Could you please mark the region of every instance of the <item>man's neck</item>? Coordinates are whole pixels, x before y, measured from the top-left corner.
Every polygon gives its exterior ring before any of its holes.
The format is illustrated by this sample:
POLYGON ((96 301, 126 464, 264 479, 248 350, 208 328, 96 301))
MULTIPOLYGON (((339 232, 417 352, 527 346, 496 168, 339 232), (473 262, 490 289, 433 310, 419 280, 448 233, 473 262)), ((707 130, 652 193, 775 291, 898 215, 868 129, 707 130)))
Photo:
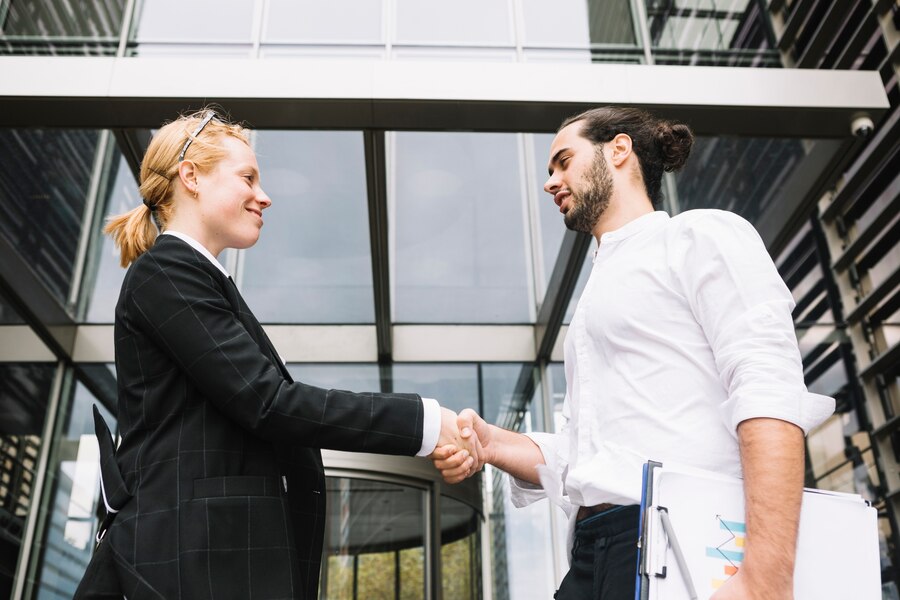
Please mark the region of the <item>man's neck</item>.
POLYGON ((593 235, 599 244, 604 233, 617 230, 632 221, 644 215, 654 212, 653 206, 646 194, 641 191, 634 190, 629 193, 615 195, 610 200, 610 204, 600 217, 592 230, 593 235))

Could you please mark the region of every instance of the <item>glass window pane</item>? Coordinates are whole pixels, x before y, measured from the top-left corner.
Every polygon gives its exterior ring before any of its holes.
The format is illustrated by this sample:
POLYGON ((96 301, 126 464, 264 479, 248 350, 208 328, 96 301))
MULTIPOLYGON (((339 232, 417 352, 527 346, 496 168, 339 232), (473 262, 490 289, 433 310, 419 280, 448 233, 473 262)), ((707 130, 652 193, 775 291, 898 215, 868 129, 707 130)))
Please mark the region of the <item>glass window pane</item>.
POLYGON ((7 300, 7 299, 0 295, 0 324, 6 325, 23 324, 24 321, 17 312, 7 300))
POLYGON ((516 134, 411 132, 396 134, 391 167, 395 182, 392 209, 394 220, 394 315, 396 321, 410 323, 524 323, 533 321, 533 304, 530 290, 524 214, 523 185, 516 134))
POLYGON ((143 0, 137 10, 136 40, 140 42, 148 41, 231 42, 251 42, 254 0, 229 0, 226 7, 218 0, 143 0))
POLYGON ((392 391, 398 393, 417 393, 422 396, 436 399, 441 405, 457 412, 465 408, 472 408, 480 413, 477 364, 415 364, 399 363, 392 365, 392 391))
POLYGON ((291 377, 296 381, 301 381, 307 384, 328 389, 339 389, 359 392, 370 391, 376 392, 381 391, 378 364, 328 364, 292 363, 287 365, 291 377))
POLYGON ((100 55, 115 55, 124 12, 125 0, 99 0, 77 3, 64 0, 7 0, 0 3, 0 38, 6 43, 0 44, 0 54, 100 55))
POLYGON ((0 129, 0 154, 4 167, 0 174, 0 206, 3 216, 0 220, 0 235, 4 235, 63 306, 67 303, 98 136, 97 131, 77 130, 0 129))
POLYGON ((238 283, 248 304, 262 323, 374 323, 374 306, 363 139, 359 132, 310 131, 262 131, 257 133, 256 148, 263 186, 273 203, 264 215, 265 224, 257 244, 245 252, 243 265, 238 274, 238 283))
POLYGON ((716 208, 735 212, 752 222, 757 222, 770 206, 780 190, 814 143, 810 140, 788 139, 721 137, 700 137, 696 138, 689 160, 683 170, 676 174, 678 201, 681 210, 696 208, 716 208))
POLYGON ((98 506, 100 496, 99 479, 99 451, 93 425, 92 404, 97 406, 112 431, 116 431, 116 418, 79 382, 75 387, 63 436, 56 441, 57 447, 51 468, 52 488, 49 522, 41 548, 42 553, 36 598, 69 598, 73 596, 93 553, 99 513, 106 514, 98 506))
POLYGON ((327 477, 326 482, 326 531, 320 584, 321 596, 329 598, 421 598, 424 591, 425 490, 390 483, 333 477, 327 477))
POLYGON ((32 504, 38 457, 43 441, 41 437, 56 366, 52 364, 0 364, 0 511, 3 515, 0 528, 0 597, 11 597, 12 586, 26 520, 32 504))
MULTIPOLYGON (((85 321, 92 323, 113 323, 115 316, 115 308, 126 270, 120 266, 120 253, 115 247, 112 238, 101 233, 107 219, 103 219, 95 224, 94 255, 90 257, 87 271, 91 276, 91 280, 85 282, 91 289, 86 312, 85 321)), ((130 211, 142 203, 135 179, 125 159, 117 152, 110 165, 109 179, 112 183, 106 191, 106 217, 130 211)))
MULTIPOLYGON (((532 366, 514 363, 510 364, 484 363, 481 367, 481 388, 483 412, 482 417, 490 423, 508 426, 516 414, 526 409, 533 398, 522 397, 523 390, 516 389, 525 369, 526 374, 532 370, 532 366)), ((535 394, 539 395, 539 384, 535 390, 535 394)))
POLYGON ((559 251, 566 229, 562 215, 553 200, 553 196, 544 191, 543 187, 548 177, 547 166, 550 148, 556 134, 532 134, 535 170, 533 183, 537 200, 537 209, 541 239, 542 256, 543 262, 542 267, 544 288, 548 284, 557 260, 559 251))
POLYGON ((558 46, 578 48, 586 48, 593 44, 613 44, 634 45, 636 41, 635 30, 631 15, 630 0, 557 0, 553 3, 542 0, 522 0, 523 5, 525 44, 531 46, 558 46))
POLYGON ((395 30, 395 42, 402 43, 444 44, 451 45, 492 44, 503 44, 512 45, 510 2, 506 0, 457 0, 453 3, 439 0, 397 0, 395 30))
POLYGON ((441 568, 443 597, 463 600, 481 598, 481 571, 479 561, 480 554, 478 528, 479 517, 476 511, 468 505, 443 495, 441 501, 441 568))
POLYGON ((375 43, 383 41, 382 22, 383 5, 381 1, 371 0, 331 0, 325 3, 313 0, 269 0, 263 40, 269 42, 299 41, 306 42, 357 43, 375 43), (351 14, 354 18, 346 18, 351 14))

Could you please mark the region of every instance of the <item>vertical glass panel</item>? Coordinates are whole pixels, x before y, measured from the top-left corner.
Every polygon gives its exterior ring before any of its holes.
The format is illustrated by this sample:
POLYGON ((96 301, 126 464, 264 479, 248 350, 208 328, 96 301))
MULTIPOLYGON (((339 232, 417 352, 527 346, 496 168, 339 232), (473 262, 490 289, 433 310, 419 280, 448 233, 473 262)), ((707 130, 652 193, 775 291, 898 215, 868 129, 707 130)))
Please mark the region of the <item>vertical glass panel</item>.
POLYGON ((128 50, 131 55, 149 56, 168 55, 179 56, 184 55, 218 57, 248 57, 252 48, 255 0, 229 0, 227 7, 217 0, 138 0, 132 35, 137 44, 128 50))
POLYGON ((343 478, 328 477, 326 481, 327 496, 326 531, 319 595, 330 600, 355 600, 359 598, 422 598, 424 593, 425 490, 390 483, 343 478))
POLYGON ((32 505, 38 456, 43 441, 41 437, 43 429, 56 366, 52 364, 0 364, 0 597, 10 597, 26 519, 32 505))
POLYGON ((396 0, 395 41, 399 43, 412 43, 457 45, 486 44, 503 44, 512 45, 511 4, 508 0, 458 0, 454 2, 446 2, 439 0, 396 0))
POLYGON ((359 392, 368 391, 380 391, 378 364, 327 364, 293 363, 286 366, 291 376, 295 381, 301 381, 307 384, 328 389, 341 389, 359 392))
POLYGON ((49 290, 64 306, 67 302, 98 136, 96 131, 72 130, 0 129, 0 154, 4 167, 0 173, 0 209, 4 217, 0 220, 0 232, 39 276, 49 290))
POLYGON ((760 9, 760 3, 750 0, 680 0, 676 3, 665 0, 644 0, 646 4, 647 24, 656 62, 660 64, 678 64, 779 67, 780 63, 777 51, 773 50, 765 14, 760 9))
POLYGON ((92 555, 98 524, 100 491, 99 486, 99 451, 94 431, 92 405, 96 404, 112 431, 116 430, 116 418, 79 382, 75 387, 62 437, 55 441, 56 447, 49 471, 52 484, 49 519, 41 545, 42 556, 36 585, 38 598, 64 600, 73 596, 92 555))
POLYGON ((392 214, 396 223, 394 238, 394 313, 396 321, 410 323, 522 323, 534 320, 530 291, 524 213, 523 189, 517 135, 484 133, 415 133, 396 133, 392 171, 394 177, 392 214))
POLYGON ((422 396, 436 399, 441 405, 457 412, 465 408, 472 408, 482 414, 479 398, 478 367, 474 364, 418 364, 398 363, 391 366, 393 392, 402 393, 417 393, 422 396))
POLYGON ((64 0, 7 0, 0 3, 0 54, 102 55, 115 55, 123 16, 125 0, 96 0, 91 2, 75 3, 64 0))
POLYGON ((780 190, 806 154, 804 147, 810 148, 814 142, 808 140, 756 138, 721 137, 697 137, 686 167, 676 175, 678 199, 682 211, 694 208, 717 208, 735 212, 752 222, 757 222, 770 206, 780 190))
POLYGON ((378 0, 331 0, 325 3, 312 0, 269 0, 268 4, 263 42, 286 42, 290 41, 344 43, 375 43, 383 41, 383 29, 382 24, 383 2, 378 0))
MULTIPOLYGON (((112 238, 102 233, 102 229, 106 222, 106 218, 95 224, 93 248, 94 252, 90 255, 86 271, 90 278, 84 283, 91 291, 87 300, 86 321, 92 323, 113 323, 115 316, 115 308, 126 270, 120 266, 120 253, 115 247, 112 238)), ((108 181, 112 182, 106 190, 105 206, 105 217, 121 214, 139 206, 142 202, 135 179, 125 159, 117 151, 111 160, 108 181)))
POLYGON ((246 300, 262 323, 374 323, 374 307, 363 138, 359 132, 314 131, 310 132, 278 131, 257 132, 256 148, 263 187, 274 203, 264 214, 265 224, 256 245, 244 253, 243 266, 238 274, 238 283, 246 300))
POLYGON ((632 45, 637 44, 629 0, 557 0, 551 3, 544 0, 521 0, 524 19, 524 44, 530 46, 540 46, 586 48, 594 44, 615 44, 632 45))
POLYGON ((478 527, 478 513, 468 505, 443 495, 441 501, 441 570, 443 597, 463 600, 481 598, 481 576, 478 527))
POLYGON ((536 191, 537 207, 543 264, 542 265, 544 287, 548 284, 557 260, 559 251, 566 229, 562 215, 553 200, 553 196, 544 191, 543 187, 548 177, 547 164, 549 160, 549 152, 555 134, 535 134, 531 136, 534 155, 534 162, 535 168, 533 186, 536 191))
MULTIPOLYGON (((484 363, 480 367, 481 377, 481 388, 483 411, 482 417, 490 423, 508 426, 516 417, 518 413, 525 411, 532 399, 531 395, 526 397, 527 388, 518 389, 520 385, 524 386, 526 381, 533 380, 532 365, 484 363)), ((540 386, 538 382, 534 387, 534 394, 539 395, 540 386)))

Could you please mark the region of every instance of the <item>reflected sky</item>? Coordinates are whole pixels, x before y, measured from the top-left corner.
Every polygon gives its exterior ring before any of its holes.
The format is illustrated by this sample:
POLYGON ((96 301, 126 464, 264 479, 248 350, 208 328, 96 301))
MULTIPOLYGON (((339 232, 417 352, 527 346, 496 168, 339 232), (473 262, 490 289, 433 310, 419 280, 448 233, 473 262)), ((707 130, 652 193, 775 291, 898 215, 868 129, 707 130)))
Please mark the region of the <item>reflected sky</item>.
POLYGON ((363 141, 362 132, 310 131, 261 131, 256 133, 256 148, 263 187, 272 200, 272 206, 264 212, 265 224, 256 245, 244 252, 243 264, 236 277, 243 296, 260 321, 272 323, 374 323, 374 306, 363 141))

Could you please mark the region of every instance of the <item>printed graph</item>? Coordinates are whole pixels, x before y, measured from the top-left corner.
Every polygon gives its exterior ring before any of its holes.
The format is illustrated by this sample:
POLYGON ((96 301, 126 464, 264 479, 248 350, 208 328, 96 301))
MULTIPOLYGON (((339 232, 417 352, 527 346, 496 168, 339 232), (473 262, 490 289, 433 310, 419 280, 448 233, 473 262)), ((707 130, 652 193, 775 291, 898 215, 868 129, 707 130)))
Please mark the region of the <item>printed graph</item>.
POLYGON ((706 557, 712 563, 711 567, 712 577, 711 585, 714 590, 718 589, 733 575, 737 572, 743 560, 746 535, 746 523, 738 521, 726 520, 720 515, 716 515, 718 530, 721 534, 722 539, 716 546, 706 546, 706 557))

